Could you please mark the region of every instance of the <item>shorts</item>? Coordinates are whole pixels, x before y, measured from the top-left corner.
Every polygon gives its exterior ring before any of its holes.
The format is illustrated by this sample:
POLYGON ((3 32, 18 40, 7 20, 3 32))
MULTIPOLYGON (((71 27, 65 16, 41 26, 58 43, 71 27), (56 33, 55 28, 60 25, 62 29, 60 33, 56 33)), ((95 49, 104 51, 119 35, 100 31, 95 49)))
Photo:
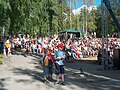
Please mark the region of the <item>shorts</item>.
POLYGON ((56 62, 55 69, 55 74, 59 75, 60 74, 64 74, 65 70, 64 69, 64 65, 58 65, 56 62))

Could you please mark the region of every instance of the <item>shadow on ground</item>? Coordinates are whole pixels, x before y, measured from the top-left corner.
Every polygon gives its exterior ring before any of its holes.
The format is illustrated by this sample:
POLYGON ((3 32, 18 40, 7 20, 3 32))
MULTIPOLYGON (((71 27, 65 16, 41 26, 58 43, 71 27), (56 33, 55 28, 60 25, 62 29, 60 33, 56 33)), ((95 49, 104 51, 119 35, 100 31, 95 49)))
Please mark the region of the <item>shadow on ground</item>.
POLYGON ((5 81, 7 81, 11 78, 0 78, 0 90, 8 90, 6 89, 5 89, 5 85, 6 85, 5 81))
MULTIPOLYGON (((68 89, 75 89, 77 87, 84 88, 82 89, 89 90, 120 90, 120 81, 116 81, 107 79, 99 78, 101 77, 96 77, 89 75, 82 75, 78 73, 75 74, 74 70, 79 70, 79 68, 75 68, 80 66, 78 64, 78 66, 74 63, 67 63, 65 64, 66 66, 67 71, 65 73, 65 80, 67 85, 66 86, 70 88, 68 89)), ((25 79, 16 80, 17 83, 21 82, 26 83, 32 83, 38 81, 42 82, 42 78, 43 76, 42 72, 40 72, 42 68, 40 66, 38 62, 40 61, 38 60, 33 60, 36 61, 32 63, 35 64, 35 68, 37 69, 33 70, 27 69, 15 68, 14 67, 13 72, 18 75, 27 75, 31 77, 33 79, 29 80, 23 80, 25 79)), ((51 84, 47 84, 45 85, 52 87, 50 88, 55 88, 57 87, 52 83, 51 84)), ((62 87, 64 86, 58 85, 56 86, 60 88, 57 89, 60 90, 66 90, 62 87)), ((37 55, 30 55, 32 56, 36 58, 36 59, 38 58, 37 55)), ((48 88, 47 86, 46 88, 48 88)))

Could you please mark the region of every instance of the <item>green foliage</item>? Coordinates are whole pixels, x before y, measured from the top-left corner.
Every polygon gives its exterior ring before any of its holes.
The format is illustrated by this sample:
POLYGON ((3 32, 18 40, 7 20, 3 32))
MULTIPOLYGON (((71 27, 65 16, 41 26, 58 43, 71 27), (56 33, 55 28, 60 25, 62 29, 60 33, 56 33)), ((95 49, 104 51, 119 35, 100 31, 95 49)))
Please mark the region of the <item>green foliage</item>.
MULTIPOLYGON (((50 35, 54 33, 58 33, 61 31, 68 29, 72 29, 79 30, 83 28, 83 13, 85 13, 87 17, 87 28, 89 33, 95 31, 96 31, 100 38, 101 36, 101 24, 101 7, 97 7, 99 8, 96 10, 91 11, 90 13, 86 12, 83 10, 81 14, 76 16, 72 13, 71 15, 70 14, 71 9, 66 5, 66 0, 14 0, 14 3, 13 0, 0 0, 0 28, 2 29, 3 26, 5 26, 5 30, 11 34, 16 34, 20 32, 26 33, 30 33, 33 37, 34 36, 37 34, 46 35, 50 35), (65 14, 66 12, 67 16, 63 15, 64 12, 65 14), (72 19, 70 22, 70 17, 71 16, 71 20, 72 19), (64 19, 67 17, 67 18, 65 21, 64 19)), ((117 29, 109 13, 108 12, 109 26, 109 33, 111 33, 115 31, 117 31, 117 29)), ((116 16, 117 16, 118 20, 120 20, 120 15, 119 17, 120 11, 120 7, 115 7, 115 5, 111 7, 113 9, 116 16)), ((115 4, 118 0, 112 1, 114 0, 110 0, 111 2, 111 4, 115 4)), ((75 4, 74 1, 72 4, 75 4)), ((72 5, 74 6, 76 5, 72 5)))
MULTIPOLYGON (((101 13, 101 7, 100 5, 97 9, 96 13, 95 14, 95 21, 96 27, 97 27, 95 31, 97 32, 97 36, 100 37, 102 37, 102 29, 101 16, 102 18, 101 13)), ((107 16, 108 20, 108 33, 111 37, 113 33, 114 32, 118 32, 118 30, 109 12, 108 12, 107 16)), ((120 16, 119 18, 120 11, 120 7, 116 5, 120 5, 120 1, 116 0, 112 1, 114 0, 110 0, 111 6, 112 9, 114 13, 117 18, 117 19, 120 24, 120 16)))

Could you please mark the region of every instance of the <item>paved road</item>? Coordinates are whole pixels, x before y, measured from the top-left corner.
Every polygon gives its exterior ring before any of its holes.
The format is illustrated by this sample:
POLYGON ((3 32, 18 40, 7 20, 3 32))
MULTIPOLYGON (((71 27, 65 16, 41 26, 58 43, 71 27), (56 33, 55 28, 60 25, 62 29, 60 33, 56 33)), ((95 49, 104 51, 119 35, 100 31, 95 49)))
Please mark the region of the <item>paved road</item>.
MULTIPOLYGON (((18 54, 17 55, 13 55, 8 58, 11 60, 10 63, 3 65, 0 70, 0 90, 41 90, 63 90, 120 90, 120 71, 116 71, 110 70, 106 71, 102 71, 96 70, 102 67, 98 65, 89 64, 77 61, 76 61, 73 63, 66 63, 66 75, 65 73, 66 86, 58 85, 54 85, 54 83, 52 82, 46 84, 42 82, 42 69, 39 64, 38 61, 40 58, 40 56, 38 56, 34 55, 25 57, 24 55, 18 54), (79 74, 80 72, 80 68, 81 66, 85 74, 79 74), (116 75, 116 78, 114 78, 115 76, 113 75, 116 75), (110 74, 112 75, 109 75, 110 74)), ((7 59, 8 61, 7 57, 3 57, 7 59)))

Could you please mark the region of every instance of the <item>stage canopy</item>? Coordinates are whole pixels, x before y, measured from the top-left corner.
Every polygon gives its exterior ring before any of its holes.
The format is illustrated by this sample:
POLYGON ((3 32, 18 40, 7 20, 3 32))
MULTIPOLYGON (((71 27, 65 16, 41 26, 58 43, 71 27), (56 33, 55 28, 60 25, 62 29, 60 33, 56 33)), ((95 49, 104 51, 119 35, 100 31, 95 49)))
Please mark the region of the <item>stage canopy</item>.
POLYGON ((72 34, 76 33, 79 33, 80 35, 81 31, 79 30, 75 30, 70 29, 60 32, 61 34, 64 33, 74 33, 72 34))
POLYGON ((82 33, 81 30, 77 30, 70 29, 60 32, 60 34, 65 34, 66 41, 68 38, 78 38, 82 37, 82 33))

